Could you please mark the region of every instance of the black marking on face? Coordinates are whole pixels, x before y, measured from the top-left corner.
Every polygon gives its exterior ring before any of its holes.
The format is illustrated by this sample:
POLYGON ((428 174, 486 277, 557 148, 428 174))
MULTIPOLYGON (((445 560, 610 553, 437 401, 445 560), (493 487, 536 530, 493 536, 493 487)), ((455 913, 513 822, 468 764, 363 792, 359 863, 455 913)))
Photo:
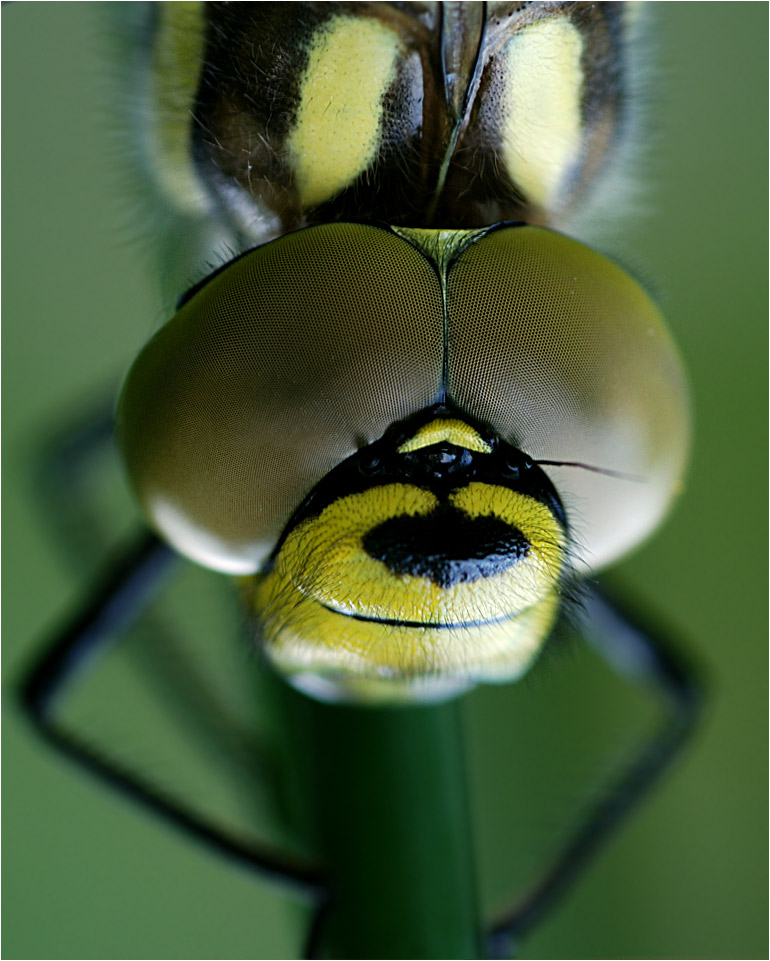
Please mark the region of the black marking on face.
POLYGON ((499 518, 491 516, 471 517, 443 503, 428 515, 402 515, 391 518, 372 529, 363 538, 363 547, 371 557, 382 562, 396 575, 405 574, 427 578, 444 588, 493 576, 513 566, 528 553, 530 544, 523 533, 499 518))

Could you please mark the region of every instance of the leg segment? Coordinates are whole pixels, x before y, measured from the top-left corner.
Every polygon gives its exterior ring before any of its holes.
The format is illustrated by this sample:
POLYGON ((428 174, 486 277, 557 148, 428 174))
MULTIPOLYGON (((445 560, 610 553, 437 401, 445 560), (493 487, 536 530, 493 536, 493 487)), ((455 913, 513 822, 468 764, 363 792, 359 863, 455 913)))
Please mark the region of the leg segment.
POLYGON ((317 899, 323 890, 320 872, 314 867, 293 861, 265 846, 251 843, 221 830, 161 791, 141 777, 105 756, 79 736, 68 731, 56 719, 57 702, 91 657, 103 650, 126 629, 147 605, 172 567, 174 555, 155 535, 145 533, 128 548, 86 601, 25 676, 20 688, 22 706, 41 736, 52 746, 99 779, 163 818, 179 830, 217 852, 252 868, 274 881, 287 885, 302 896, 317 899))
POLYGON ((565 845, 527 893, 492 926, 488 943, 488 956, 494 958, 510 957, 513 945, 559 899, 624 819, 636 806, 679 752, 695 725, 702 702, 701 693, 690 668, 659 631, 652 629, 626 607, 594 585, 584 599, 585 634, 595 648, 616 672, 634 682, 649 686, 660 698, 665 714, 663 723, 649 738, 600 799, 584 816, 565 845))

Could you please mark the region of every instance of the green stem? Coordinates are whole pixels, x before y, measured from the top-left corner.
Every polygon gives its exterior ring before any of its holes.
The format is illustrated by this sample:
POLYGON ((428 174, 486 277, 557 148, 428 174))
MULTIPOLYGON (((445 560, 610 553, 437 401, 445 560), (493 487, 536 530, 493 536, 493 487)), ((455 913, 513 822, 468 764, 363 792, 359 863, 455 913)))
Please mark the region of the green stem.
POLYGON ((294 780, 303 802, 303 818, 332 882, 332 906, 323 936, 324 956, 338 958, 471 958, 479 956, 479 928, 473 855, 457 702, 419 707, 367 708, 318 703, 282 684, 282 713, 291 732, 294 780))

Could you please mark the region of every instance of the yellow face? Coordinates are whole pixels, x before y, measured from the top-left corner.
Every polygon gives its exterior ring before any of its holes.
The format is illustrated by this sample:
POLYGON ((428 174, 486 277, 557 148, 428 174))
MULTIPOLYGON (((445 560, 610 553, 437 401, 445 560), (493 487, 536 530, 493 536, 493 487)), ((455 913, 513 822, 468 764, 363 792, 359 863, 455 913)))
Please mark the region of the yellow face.
POLYGON ((419 427, 404 434, 393 430, 380 442, 358 452, 323 482, 323 490, 291 521, 265 573, 244 585, 268 656, 282 672, 298 677, 304 689, 360 697, 393 699, 444 694, 483 680, 510 680, 520 675, 529 665, 553 625, 557 610, 566 539, 563 512, 546 476, 518 452, 456 418, 437 416, 429 409, 419 427))

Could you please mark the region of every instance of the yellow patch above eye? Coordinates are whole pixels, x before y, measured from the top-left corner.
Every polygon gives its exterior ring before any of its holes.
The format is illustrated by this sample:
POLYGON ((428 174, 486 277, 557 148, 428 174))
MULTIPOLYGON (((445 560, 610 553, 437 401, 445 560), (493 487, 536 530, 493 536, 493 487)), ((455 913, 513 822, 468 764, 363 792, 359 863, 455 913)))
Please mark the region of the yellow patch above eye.
POLYGON ((436 419, 420 428, 413 436, 399 446, 398 453, 406 453, 440 443, 449 443, 462 448, 482 453, 491 453, 492 449, 491 445, 482 439, 479 433, 462 421, 455 419, 436 419))
POLYGON ((339 17, 333 19, 314 36, 308 52, 308 64, 300 86, 300 97, 295 126, 287 142, 289 154, 301 203, 305 206, 315 206, 332 198, 353 182, 374 160, 379 149, 385 94, 395 77, 401 46, 399 38, 394 31, 377 20, 369 17, 339 17))
POLYGON ((579 158, 582 131, 581 108, 583 73, 581 62, 583 43, 580 31, 566 18, 548 20, 525 27, 512 38, 501 55, 505 60, 501 133, 503 158, 510 177, 528 199, 549 209, 557 202, 559 188, 572 166, 579 158))

